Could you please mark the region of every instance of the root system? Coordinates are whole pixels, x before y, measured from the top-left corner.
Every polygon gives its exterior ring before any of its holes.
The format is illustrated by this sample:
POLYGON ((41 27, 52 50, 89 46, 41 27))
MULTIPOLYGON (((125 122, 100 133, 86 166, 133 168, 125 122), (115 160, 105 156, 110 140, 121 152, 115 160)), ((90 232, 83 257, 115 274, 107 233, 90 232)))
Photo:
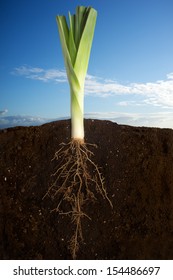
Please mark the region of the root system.
POLYGON ((83 217, 91 219, 84 210, 84 207, 87 202, 97 200, 96 194, 100 194, 104 199, 106 198, 112 208, 112 203, 108 197, 104 185, 104 180, 102 176, 99 167, 90 159, 94 155, 90 148, 91 146, 96 147, 96 145, 91 144, 87 144, 78 140, 71 140, 68 144, 62 143, 60 148, 55 154, 54 160, 58 162, 55 173, 53 175, 53 183, 48 190, 45 196, 50 196, 54 201, 55 199, 57 205, 55 209, 51 210, 57 212, 61 215, 70 215, 72 221, 74 225, 74 233, 69 242, 69 248, 71 253, 74 260, 79 249, 80 242, 84 241, 83 240, 82 227, 81 222, 83 217))

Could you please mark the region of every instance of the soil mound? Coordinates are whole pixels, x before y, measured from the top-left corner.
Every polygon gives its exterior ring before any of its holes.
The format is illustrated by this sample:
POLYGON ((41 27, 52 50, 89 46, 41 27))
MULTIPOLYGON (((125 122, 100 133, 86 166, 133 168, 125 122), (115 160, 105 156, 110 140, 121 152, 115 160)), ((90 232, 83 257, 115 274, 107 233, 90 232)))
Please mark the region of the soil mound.
MULTIPOLYGON (((112 202, 113 208, 100 195, 94 203, 88 201, 85 211, 92 219, 83 218, 82 223, 84 240, 80 248, 77 259, 173 259, 173 134, 173 130, 166 129, 124 126, 109 121, 91 120, 85 120, 85 142, 96 144, 98 148, 92 147, 93 159, 101 168, 101 172, 105 179, 105 184, 108 195, 112 202)), ((50 213, 53 205, 49 199, 42 199, 47 191, 51 181, 51 176, 55 168, 55 162, 51 161, 61 142, 69 143, 70 139, 70 120, 63 120, 35 127, 18 127, 0 130, 0 259, 71 259, 68 243, 73 231, 73 225, 68 215, 60 215, 56 212, 50 213)))

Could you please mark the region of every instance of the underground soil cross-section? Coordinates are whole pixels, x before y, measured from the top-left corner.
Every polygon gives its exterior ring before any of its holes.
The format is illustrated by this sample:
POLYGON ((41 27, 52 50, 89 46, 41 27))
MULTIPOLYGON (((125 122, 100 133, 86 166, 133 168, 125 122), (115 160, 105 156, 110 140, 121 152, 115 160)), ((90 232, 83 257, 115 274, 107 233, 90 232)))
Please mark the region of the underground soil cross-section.
MULTIPOLYGON (((92 120, 85 120, 85 142, 97 145, 97 149, 91 146, 90 149, 93 154, 92 160, 99 166, 104 179, 106 191, 113 205, 112 209, 107 201, 100 194, 94 202, 85 204, 85 212, 90 218, 82 218, 82 225, 83 241, 77 255, 77 259, 173 259, 173 172, 172 168, 173 160, 173 130, 167 129, 125 126, 108 121, 92 120)), ((55 200, 50 203, 49 197, 42 199, 50 185, 50 176, 56 168, 57 164, 56 160, 51 161, 61 142, 70 142, 70 120, 64 120, 50 123, 37 127, 18 127, 0 130, 0 259, 73 259, 69 250, 69 241, 74 231, 69 215, 60 215, 56 211, 50 212, 58 206, 55 200)), ((63 211, 67 211, 68 206, 64 206, 63 211)))

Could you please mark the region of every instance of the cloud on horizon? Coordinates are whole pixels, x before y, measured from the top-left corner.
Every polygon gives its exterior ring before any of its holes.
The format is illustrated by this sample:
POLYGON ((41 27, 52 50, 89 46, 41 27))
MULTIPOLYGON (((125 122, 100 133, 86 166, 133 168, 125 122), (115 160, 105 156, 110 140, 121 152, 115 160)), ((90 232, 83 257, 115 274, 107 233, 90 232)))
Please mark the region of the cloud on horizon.
POLYGON ((123 113, 117 112, 90 112, 92 113, 87 113, 85 114, 85 118, 108 120, 121 124, 135 126, 153 127, 164 128, 168 128, 173 129, 173 112, 167 112, 147 113, 127 113, 121 112, 123 113))
POLYGON ((1 110, 0 112, 0 116, 5 114, 9 111, 6 109, 5 110, 1 110))
POLYGON ((0 117, 0 129, 11 128, 9 127, 24 126, 36 126, 41 125, 45 123, 53 121, 53 119, 49 119, 37 117, 29 116, 23 116, 17 115, 19 116, 10 116, 0 117))
MULTIPOLYGON (((130 83, 125 85, 113 80, 108 79, 104 79, 96 76, 91 75, 87 75, 85 85, 85 94, 91 96, 96 96, 101 98, 121 96, 125 96, 127 99, 127 101, 121 101, 118 105, 122 106, 126 106, 130 105, 128 98, 132 96, 137 96, 141 97, 141 103, 136 104, 136 101, 129 101, 134 105, 150 105, 164 108, 173 108, 173 71, 166 76, 165 80, 158 80, 154 82, 140 83, 130 83)), ((12 74, 23 76, 29 79, 38 80, 44 82, 67 83, 67 78, 65 70, 53 69, 45 69, 36 67, 22 66, 21 67, 15 68, 12 74)))
MULTIPOLYGON (((168 112, 150 113, 144 114, 146 113, 130 113, 110 112, 90 112, 83 115, 87 119, 92 119, 109 120, 116 123, 121 124, 135 126, 157 127, 164 128, 169 128, 173 129, 173 112, 168 112)), ((53 121, 61 120, 63 119, 67 119, 71 118, 69 116, 65 117, 52 119, 44 118, 29 116, 8 116, 6 117, 0 117, 0 129, 3 129, 11 127, 20 126, 36 126, 53 121)))

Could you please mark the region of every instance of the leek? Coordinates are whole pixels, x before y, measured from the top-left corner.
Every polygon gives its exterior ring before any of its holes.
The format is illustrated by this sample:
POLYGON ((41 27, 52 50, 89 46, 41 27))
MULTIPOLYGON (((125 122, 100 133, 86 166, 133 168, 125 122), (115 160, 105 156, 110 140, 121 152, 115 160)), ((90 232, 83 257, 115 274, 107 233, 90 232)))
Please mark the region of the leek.
POLYGON ((69 26, 65 17, 66 16, 57 16, 56 19, 57 22, 64 59, 67 75, 70 87, 71 101, 71 138, 74 140, 84 141, 84 87, 85 79, 87 72, 90 54, 94 33, 97 15, 97 11, 91 7, 78 6, 76 10, 76 14, 74 15, 69 14, 69 26))
POLYGON ((84 209, 87 202, 91 200, 92 201, 96 199, 96 193, 100 193, 102 197, 107 199, 112 208, 112 204, 108 196, 104 184, 104 180, 97 165, 93 162, 91 158, 94 154, 90 151, 89 146, 95 147, 97 145, 86 143, 84 141, 84 87, 90 54, 94 33, 97 15, 97 11, 90 7, 79 6, 76 10, 76 14, 74 15, 69 14, 69 24, 64 16, 58 16, 56 17, 64 59, 68 79, 70 87, 71 99, 71 139, 69 143, 61 143, 61 147, 55 154, 54 159, 57 160, 58 164, 53 175, 56 178, 49 188, 45 196, 49 196, 57 201, 57 207, 51 211, 55 211, 68 216, 71 215, 71 219, 75 227, 74 233, 70 239, 69 246, 73 259, 75 259, 80 244, 83 240, 82 229, 82 225, 81 221, 83 217, 91 218, 85 213, 84 209), (69 211, 64 212, 63 202, 69 206, 69 211))

